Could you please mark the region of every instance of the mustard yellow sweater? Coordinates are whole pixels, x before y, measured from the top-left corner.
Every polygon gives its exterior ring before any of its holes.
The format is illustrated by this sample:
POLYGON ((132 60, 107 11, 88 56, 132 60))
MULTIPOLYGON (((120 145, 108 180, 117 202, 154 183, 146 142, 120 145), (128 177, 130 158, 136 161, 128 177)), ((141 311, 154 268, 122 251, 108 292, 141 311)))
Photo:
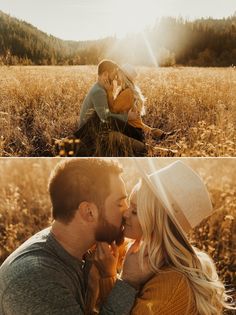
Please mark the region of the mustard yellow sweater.
MULTIPOLYGON (((169 268, 152 277, 143 287, 136 299, 131 315, 155 315, 153 314, 162 315, 199 315, 196 306, 194 296, 187 277, 181 273, 169 268)), ((115 279, 100 281, 100 294, 104 297, 108 295, 115 281, 115 279)))
POLYGON ((147 282, 141 291, 135 302, 135 304, 131 313, 133 315, 139 315, 143 314, 148 315, 154 314, 163 315, 199 315, 198 311, 197 311, 194 298, 193 293, 190 287, 189 282, 186 276, 181 273, 174 270, 169 269, 164 272, 157 275, 147 282))
MULTIPOLYGON (((134 104, 134 96, 133 92, 130 88, 126 88, 118 94, 118 95, 114 100, 112 93, 108 93, 108 98, 109 108, 111 112, 116 113, 122 113, 127 112, 131 109, 135 109, 133 108, 134 104)), ((140 128, 147 132, 150 132, 152 128, 151 128, 147 125, 143 123, 141 117, 131 121, 129 119, 129 124, 137 128, 140 128)))

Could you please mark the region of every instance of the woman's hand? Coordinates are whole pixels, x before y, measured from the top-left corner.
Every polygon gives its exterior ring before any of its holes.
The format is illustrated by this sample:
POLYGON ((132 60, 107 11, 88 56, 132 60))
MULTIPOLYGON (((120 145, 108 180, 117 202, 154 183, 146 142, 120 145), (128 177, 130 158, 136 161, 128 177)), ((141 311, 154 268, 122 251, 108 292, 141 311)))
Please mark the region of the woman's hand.
POLYGON ((118 249, 114 242, 110 245, 106 243, 97 243, 97 247, 94 260, 95 264, 99 271, 102 278, 112 277, 116 276, 117 272, 117 266, 119 254, 118 249))
POLYGON ((140 116, 139 114, 131 109, 130 111, 129 109, 128 116, 128 120, 130 120, 130 121, 138 119, 140 116))
POLYGON ((150 269, 148 262, 148 255, 146 254, 144 258, 144 268, 141 268, 139 261, 139 255, 140 243, 137 239, 129 249, 127 253, 124 261, 123 268, 121 276, 122 279, 126 281, 135 288, 137 289, 152 277, 153 273, 150 269))

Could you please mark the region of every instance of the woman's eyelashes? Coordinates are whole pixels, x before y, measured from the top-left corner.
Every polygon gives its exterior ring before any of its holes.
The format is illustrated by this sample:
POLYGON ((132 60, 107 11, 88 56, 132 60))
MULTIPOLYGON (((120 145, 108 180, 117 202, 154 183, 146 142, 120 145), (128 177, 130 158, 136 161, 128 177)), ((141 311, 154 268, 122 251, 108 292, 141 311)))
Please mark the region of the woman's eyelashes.
POLYGON ((133 215, 137 215, 137 210, 136 206, 137 205, 131 204, 131 212, 133 215))

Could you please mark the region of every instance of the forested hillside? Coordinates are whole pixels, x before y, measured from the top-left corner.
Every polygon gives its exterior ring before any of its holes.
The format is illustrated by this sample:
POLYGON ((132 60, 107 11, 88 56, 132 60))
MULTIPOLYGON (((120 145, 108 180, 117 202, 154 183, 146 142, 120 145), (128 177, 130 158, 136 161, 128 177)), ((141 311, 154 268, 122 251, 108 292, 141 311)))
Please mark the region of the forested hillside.
POLYGON ((9 64, 33 64, 40 65, 73 64, 78 64, 97 63, 97 58, 99 47, 103 46, 103 41, 82 42, 68 41, 64 41, 53 36, 45 33, 39 30, 35 27, 25 22, 9 16, 0 11, 0 56, 2 63, 9 64))
POLYGON ((209 18, 192 21, 187 21, 181 18, 163 18, 157 21, 153 28, 148 28, 141 34, 129 34, 125 39, 117 39, 114 37, 91 41, 80 42, 72 41, 65 41, 43 32, 39 30, 35 27, 25 22, 9 16, 0 11, 0 63, 11 65, 22 64, 51 65, 96 64, 103 58, 111 58, 119 62, 128 62, 140 65, 153 65, 170 66, 176 64, 194 66, 230 66, 236 64, 236 16, 234 15, 226 19, 217 20, 209 18))
POLYGON ((70 54, 69 46, 62 41, 52 36, 49 36, 26 22, 20 21, 5 14, 0 11, 0 55, 5 56, 8 62, 13 63, 33 63, 37 64, 50 63, 55 63, 57 59, 58 61, 65 55, 70 54), (11 58, 10 53, 12 56, 11 58))

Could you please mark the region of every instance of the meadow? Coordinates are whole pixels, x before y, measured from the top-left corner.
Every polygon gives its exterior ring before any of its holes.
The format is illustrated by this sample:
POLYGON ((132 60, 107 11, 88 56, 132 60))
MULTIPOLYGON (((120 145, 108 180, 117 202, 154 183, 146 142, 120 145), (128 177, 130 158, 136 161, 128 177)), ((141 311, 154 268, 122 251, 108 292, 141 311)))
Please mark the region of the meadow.
MULTIPOLYGON (((166 131, 176 129, 180 130, 177 134, 164 141, 158 143, 151 139, 147 139, 148 148, 148 156, 236 156, 236 68, 190 68, 186 67, 160 68, 153 68, 139 67, 138 71, 139 75, 137 82, 146 98, 146 114, 143 120, 151 126, 161 128, 166 131)), ((48 66, 34 67, 0 66, 0 156, 8 157, 17 156, 54 156, 59 155, 54 145, 55 140, 70 137, 77 128, 80 106, 87 92, 96 80, 96 66, 64 66, 60 67, 48 66)))
MULTIPOLYGON (((0 159, 0 245, 0 265, 10 253, 29 237, 38 231, 50 225, 52 221, 50 210, 50 202, 47 191, 47 185, 49 174, 52 169, 60 159, 22 159, 24 158, 12 159, 0 159)), ((236 298, 236 189, 235 184, 236 176, 234 171, 236 162, 235 159, 190 159, 186 158, 181 160, 192 167, 204 180, 210 193, 213 204, 214 211, 212 215, 204 221, 190 233, 190 237, 193 244, 198 247, 209 253, 216 263, 219 276, 225 283, 228 290, 232 290, 236 298)), ((123 159, 119 161, 124 166, 124 178, 129 192, 138 178, 138 174, 132 159, 123 159)), ((175 158, 169 158, 167 159, 143 159, 143 167, 147 169, 150 168, 150 163, 154 164, 157 169, 165 166, 175 160, 175 158)), ((233 315, 233 312, 226 313, 233 315)))

